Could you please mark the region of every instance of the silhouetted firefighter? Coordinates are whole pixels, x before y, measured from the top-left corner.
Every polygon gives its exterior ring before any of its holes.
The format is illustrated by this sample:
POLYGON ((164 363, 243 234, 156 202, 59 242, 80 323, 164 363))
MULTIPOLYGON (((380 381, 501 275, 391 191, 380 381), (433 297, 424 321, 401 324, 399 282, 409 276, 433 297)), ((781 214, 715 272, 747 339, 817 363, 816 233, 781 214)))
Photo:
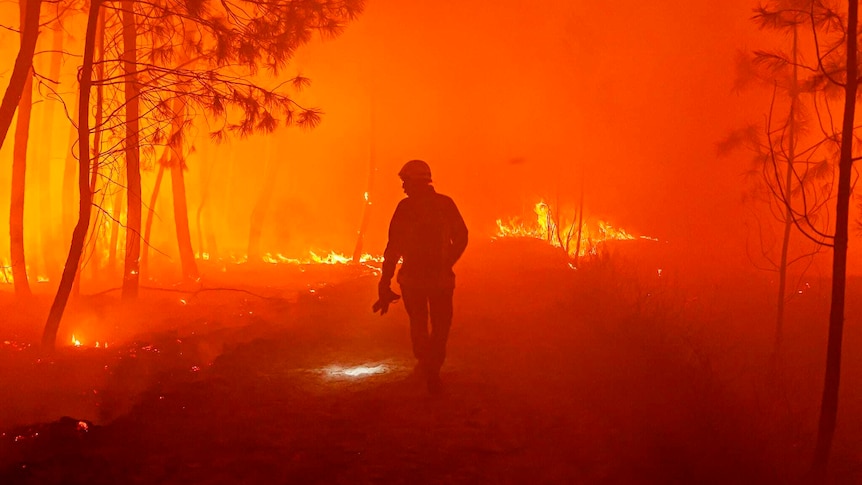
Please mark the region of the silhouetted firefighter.
POLYGON ((373 305, 373 312, 387 313, 390 304, 400 298, 390 287, 397 263, 402 258, 402 265, 397 276, 410 322, 410 331, 414 355, 417 359, 416 373, 426 378, 429 392, 438 393, 441 389, 439 372, 445 358, 445 350, 453 314, 453 295, 455 283, 454 265, 464 252, 468 239, 467 228, 455 203, 450 197, 437 193, 433 187, 430 167, 422 160, 411 160, 404 165, 398 175, 403 181, 402 187, 407 197, 399 202, 390 223, 388 243, 385 250, 381 277, 378 287, 379 300, 373 305))

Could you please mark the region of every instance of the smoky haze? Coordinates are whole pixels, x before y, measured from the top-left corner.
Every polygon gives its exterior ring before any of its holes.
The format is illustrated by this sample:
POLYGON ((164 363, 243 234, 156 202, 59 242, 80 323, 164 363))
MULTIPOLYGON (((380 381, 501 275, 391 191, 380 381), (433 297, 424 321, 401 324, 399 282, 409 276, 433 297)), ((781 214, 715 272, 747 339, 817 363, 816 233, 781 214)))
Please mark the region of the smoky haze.
MULTIPOLYGON (((752 102, 733 92, 735 53, 757 34, 748 3, 618 2, 498 2, 493 9, 479 2, 371 2, 364 16, 339 39, 313 46, 298 55, 297 65, 316 82, 310 92, 326 111, 325 123, 307 138, 319 158, 332 149, 335 156, 301 168, 317 188, 349 209, 359 201, 366 176, 366 154, 374 149, 378 167, 375 189, 374 235, 384 235, 388 213, 400 196, 400 183, 394 175, 403 162, 412 158, 427 159, 434 170, 437 189, 458 199, 474 235, 493 233, 495 219, 527 214, 540 198, 572 205, 579 199, 583 179, 586 213, 634 233, 685 244, 741 237, 741 178, 750 158, 719 159, 714 145, 730 131, 762 116, 751 110, 752 102), (311 140, 338 139, 338 143, 311 140)), ((358 203, 346 221, 358 220, 358 203)))
MULTIPOLYGON (((24 246, 33 297, 13 287, 10 268, 10 194, 15 123, 0 152, 0 388, 8 391, 0 408, 0 483, 202 483, 220 480, 247 483, 796 483, 812 457, 820 410, 829 323, 831 250, 809 258, 812 245, 793 228, 787 257, 795 263, 785 278, 775 271, 784 227, 748 146, 719 150, 734 132, 755 125, 761 134, 776 92, 775 119, 788 116, 787 93, 757 82, 738 89, 753 50, 786 47, 788 38, 758 29, 752 19, 758 1, 374 0, 337 35, 303 44, 282 72, 243 73, 241 79, 272 89, 280 85, 301 107, 321 109, 321 123, 314 128, 284 127, 216 143, 210 133, 225 126, 192 102, 183 153, 185 168, 158 179, 159 157, 168 151, 147 127, 141 149, 143 216, 153 215, 148 267, 124 271, 126 200, 123 120, 100 143, 116 151, 102 158, 82 267, 58 327, 53 355, 39 343, 70 245, 73 198, 67 173, 77 134, 64 112, 74 110, 85 20, 80 12, 64 18, 59 83, 37 82, 33 97, 24 210, 24 246), (422 326, 406 312, 411 285, 378 286, 390 217, 404 195, 397 171, 412 158, 429 162, 436 190, 454 199, 469 229, 469 245, 457 263, 454 295, 436 315, 454 313, 439 382, 432 384, 411 339, 422 326), (174 209, 178 176, 183 175, 192 250, 182 254, 198 268, 183 273, 174 209), (548 245, 549 209, 570 226, 582 205, 576 252, 548 245), (362 264, 324 264, 306 259, 309 253, 353 255, 368 193, 371 203, 362 264), (249 247, 259 209, 265 208, 257 259, 249 247), (289 89, 297 73, 312 81, 300 91, 289 89), (124 294, 133 279, 136 297, 124 294), (536 237, 504 238, 498 232, 536 237)), ((860 324, 858 203, 852 208, 846 312, 840 418, 834 454, 835 483, 860 483, 858 435, 862 432, 862 361, 860 324)), ((0 87, 8 82, 18 45, 17 32, 0 28, 0 87)), ((111 37, 106 63, 117 68, 120 2, 105 2, 111 37)), ((42 77, 52 69, 54 32, 44 28, 33 64, 42 77)), ((18 3, 0 2, 0 26, 18 26, 18 3)), ((113 85, 106 105, 125 115, 123 88, 113 85)), ((801 127, 800 147, 821 133, 801 127)), ((45 3, 43 21, 59 6, 45 3)))
MULTIPOLYGON (((208 139, 212 127, 198 117, 187 151, 187 180, 192 236, 196 253, 211 252, 198 228, 212 227, 219 251, 241 258, 247 248, 249 219, 269 161, 279 164, 275 195, 262 231, 262 251, 299 257, 313 251, 351 253, 360 220, 372 156, 377 169, 372 180, 372 212, 364 251, 382 254, 388 218, 402 194, 396 172, 405 161, 420 157, 431 164, 437 189, 458 200, 474 239, 492 237, 497 219, 531 216, 534 205, 542 199, 560 206, 564 215, 574 212, 582 194, 586 215, 637 235, 650 236, 696 254, 716 251, 738 263, 746 264, 745 245, 753 237, 742 195, 748 189, 743 174, 751 168, 751 156, 741 151, 729 157, 718 157, 715 145, 733 130, 763 119, 770 97, 734 92, 736 53, 760 46, 767 37, 751 23, 751 2, 618 2, 614 3, 501 1, 490 8, 480 1, 404 2, 370 1, 362 15, 334 39, 317 39, 302 48, 278 78, 257 77, 270 87, 299 72, 313 83, 294 97, 304 106, 323 110, 323 123, 313 130, 279 128, 272 136, 254 136, 215 146, 208 139)), ((153 230, 154 262, 170 265, 177 260, 170 197, 159 196, 153 230)), ((55 165, 65 158, 68 124, 56 109, 52 144, 44 145, 36 133, 30 137, 31 150, 49 150, 55 165)), ((26 208, 29 218, 58 221, 60 196, 52 197, 49 211, 37 205, 35 190, 28 190, 26 208)), ((66 59, 58 91, 73 106, 75 59, 66 59)), ((154 160, 144 160, 144 199, 154 187, 154 160)), ((9 187, 11 141, 2 150, 3 186, 9 187)), ((52 171, 53 194, 61 193, 61 170, 52 171)), ((36 56, 37 70, 47 71, 47 53, 36 56)), ((4 58, 12 60, 15 42, 4 42, 4 58)), ((36 103, 33 117, 38 120, 45 103, 36 103)), ((67 42, 81 42, 71 26, 67 42)), ((32 231, 27 232, 31 247, 38 244, 32 231)))

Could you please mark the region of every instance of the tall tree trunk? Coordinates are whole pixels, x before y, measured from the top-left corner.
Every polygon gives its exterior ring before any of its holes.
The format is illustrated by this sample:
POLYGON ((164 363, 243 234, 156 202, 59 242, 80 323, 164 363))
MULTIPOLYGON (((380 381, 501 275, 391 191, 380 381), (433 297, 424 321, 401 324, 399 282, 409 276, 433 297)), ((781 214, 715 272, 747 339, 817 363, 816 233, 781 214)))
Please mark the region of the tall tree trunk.
POLYGON ((173 100, 173 112, 174 116, 172 137, 177 137, 171 144, 174 148, 171 153, 171 182, 176 233, 183 276, 186 280, 197 280, 199 275, 191 242, 186 192, 184 180, 184 171, 186 166, 183 148, 183 130, 186 108, 185 104, 179 97, 173 100))
POLYGON ((791 102, 789 118, 788 141, 786 171, 784 185, 784 193, 786 197, 784 227, 779 265, 779 283, 778 287, 776 325, 773 354, 773 362, 778 365, 783 337, 783 332, 786 296, 788 256, 794 216, 792 212, 790 199, 792 192, 793 168, 795 161, 796 135, 796 115, 798 99, 798 69, 797 62, 798 52, 797 43, 798 39, 797 26, 793 24, 792 39, 792 54, 793 64, 792 71, 791 102))
POLYGON ((143 240, 144 240, 144 245, 141 250, 142 257, 141 262, 141 271, 147 278, 149 274, 149 259, 151 231, 155 207, 159 193, 166 165, 166 155, 170 148, 166 148, 165 153, 158 162, 158 171, 148 207, 143 240))
POLYGON ((26 12, 22 19, 21 26, 21 43, 5 94, 0 105, 0 149, 2 147, 23 93, 25 92, 27 79, 31 74, 32 62, 38 36, 39 17, 42 0, 19 0, 20 7, 26 12))
POLYGON ((363 250, 365 236, 370 220, 372 205, 371 199, 376 171, 376 125, 375 98, 372 97, 371 107, 370 134, 369 161, 369 170, 365 194, 364 195, 365 202, 363 206, 361 220, 352 257, 352 263, 360 263, 363 250))
POLYGON ((853 159, 853 146, 855 106, 858 87, 857 44, 858 0, 850 0, 848 8, 846 77, 844 110, 842 128, 838 180, 835 233, 834 237, 832 287, 824 387, 821 406, 817 440, 812 469, 815 478, 821 480, 825 477, 837 420, 844 318, 849 215, 849 204, 851 193, 851 174, 853 159))
POLYGON ((171 183, 173 199, 174 215, 177 240, 183 275, 185 279, 194 281, 198 279, 199 275, 191 240, 184 175, 185 163, 180 159, 171 164, 171 183))
MULTIPOLYGON (((95 125, 93 129, 93 143, 91 151, 92 157, 90 180, 90 191, 95 194, 96 186, 99 181, 99 172, 101 168, 101 154, 104 112, 104 89, 105 69, 104 65, 105 51, 105 27, 106 19, 104 10, 100 10, 96 35, 96 47, 95 58, 98 62, 94 66, 96 86, 95 125)), ((120 215, 119 206, 123 198, 117 197, 113 206, 115 220, 119 220, 120 215)), ((98 258, 94 258, 92 269, 97 270, 99 263, 98 258)), ((92 247, 94 252, 98 244, 98 237, 95 236, 92 247)), ((117 222, 111 221, 112 230, 116 230, 117 222)), ((116 249, 116 240, 113 240, 111 247, 116 249)), ((91 213, 98 209, 92 206, 91 213)), ((113 266, 110 271, 114 271, 113 266)))
POLYGON ((113 195, 110 226, 111 230, 109 241, 107 268, 110 275, 115 275, 117 266, 117 256, 119 248, 119 236, 121 229, 121 217, 124 193, 121 188, 121 183, 118 181, 115 193, 113 195))
POLYGON ((125 125, 125 146, 127 182, 127 204, 126 249, 122 290, 122 299, 137 298, 139 286, 141 227, 142 211, 139 139, 139 87, 137 82, 136 67, 137 56, 136 47, 137 35, 133 1, 123 0, 121 4, 123 24, 123 46, 122 61, 124 73, 125 103, 126 120, 125 125))
POLYGON ((248 249, 248 262, 259 262, 262 258, 260 247, 260 242, 263 226, 271 201, 274 192, 275 184, 278 174, 280 163, 274 159, 269 149, 266 163, 264 183, 262 190, 260 191, 251 215, 248 249))
POLYGON ((79 196, 79 218, 72 235, 69 252, 56 295, 49 312, 42 338, 42 345, 45 350, 53 350, 55 345, 60 322, 79 266, 90 219, 92 195, 89 183, 90 162, 89 151, 89 107, 96 29, 101 0, 91 0, 87 23, 82 67, 80 73, 80 83, 78 117, 79 139, 79 174, 78 178, 79 196))
MULTIPOLYGON (((75 148, 78 135, 78 130, 76 124, 71 124, 69 137, 68 150, 65 158, 62 185, 62 225, 63 237, 68 234, 72 233, 75 223, 75 207, 77 206, 76 193, 77 182, 76 173, 78 162, 75 156, 75 148)), ((77 113, 78 109, 78 98, 76 96, 73 113, 77 113)), ((64 244, 67 241, 63 239, 64 244)))
MULTIPOLYGON (((11 262, 15 292, 19 296, 31 296, 31 290, 29 285, 25 255, 24 230, 24 213, 27 159, 27 152, 32 104, 32 65, 26 74, 23 91, 19 101, 13 149, 13 158, 11 188, 10 217, 10 238, 11 262)), ((26 25, 26 2, 20 2, 19 7, 20 11, 21 25, 26 25)), ((23 45, 24 37, 23 30, 21 34, 23 45)))
POLYGON ((215 161, 209 156, 209 149, 201 158, 206 161, 208 166, 200 171, 201 175, 201 187, 202 193, 200 202, 196 212, 196 219, 198 235, 198 245, 201 256, 201 259, 218 259, 218 254, 217 243, 215 239, 213 224, 211 215, 212 211, 208 209, 204 212, 211 190, 211 183, 214 170, 215 161), (206 238, 206 244, 204 244, 204 238, 206 238))
POLYGON ((575 265, 577 266, 580 261, 580 253, 582 241, 583 223, 584 205, 585 177, 584 170, 582 170, 581 181, 580 201, 579 202, 577 226, 577 235, 575 251, 574 253, 575 257, 575 265))
MULTIPOLYGON (((101 141, 103 130, 102 126, 104 114, 103 100, 104 96, 104 61, 105 48, 104 44, 105 38, 105 9, 100 9, 98 14, 96 32, 95 59, 98 61, 94 67, 96 87, 95 125, 93 129, 93 140, 89 187, 90 194, 96 193, 96 188, 99 181, 99 172, 101 168, 101 141)), ((98 228, 94 233, 89 250, 90 258, 89 263, 95 281, 98 272, 99 261, 95 256, 95 251, 98 244, 98 228)), ((72 295, 78 295, 80 291, 83 266, 79 263, 72 290, 72 295)), ((67 160, 65 166, 63 188, 71 187, 71 182, 66 181, 71 178, 69 171, 70 164, 69 159, 75 158, 70 156, 67 160)), ((92 195, 91 197, 90 221, 98 217, 96 213, 97 209, 92 202, 92 195)), ((87 254, 88 250, 85 245, 82 249, 82 257, 87 254)), ((75 194, 68 197, 64 194, 64 200, 68 202, 75 194)), ((63 218, 65 227, 66 222, 65 203, 63 218)), ((74 143, 74 139, 70 143, 70 148, 74 143)), ((71 164, 73 173, 75 164, 71 164)), ((74 152, 70 149, 70 154, 74 152)))
MULTIPOLYGON (((51 179, 53 160, 50 144, 46 144, 43 151, 36 161, 40 166, 38 171, 40 176, 39 191, 39 212, 43 221, 40 228, 42 257, 46 274, 52 281, 60 274, 61 268, 56 249, 58 245, 57 225, 54 220, 52 199, 54 190, 51 184, 51 179)), ((49 78, 54 81, 59 81, 61 69, 64 32, 57 21, 52 28, 52 51, 50 59, 49 78)), ((44 130, 41 136, 47 140, 53 140, 57 101, 49 100, 44 104, 44 130)))
MULTIPOLYGON (((218 243, 216 238, 215 225, 213 221, 213 211, 209 208, 203 213, 206 235, 206 246, 209 259, 219 259, 219 254, 218 243)), ((203 200, 202 202, 201 208, 203 208, 203 200)))

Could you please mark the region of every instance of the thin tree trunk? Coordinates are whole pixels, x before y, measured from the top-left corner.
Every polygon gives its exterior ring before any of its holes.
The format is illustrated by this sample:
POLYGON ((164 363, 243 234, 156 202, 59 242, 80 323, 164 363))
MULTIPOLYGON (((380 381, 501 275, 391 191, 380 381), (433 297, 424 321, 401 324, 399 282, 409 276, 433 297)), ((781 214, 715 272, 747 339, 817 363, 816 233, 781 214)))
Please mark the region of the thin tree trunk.
POLYGON ((38 36, 39 17, 42 0, 20 0, 20 7, 26 11, 21 23, 21 43, 5 94, 0 105, 0 148, 2 148, 21 98, 26 89, 25 85, 28 77, 31 76, 32 62, 38 36))
POLYGON ((101 0, 92 0, 89 8, 82 67, 80 73, 80 83, 78 117, 79 137, 79 174, 78 179, 79 193, 79 219, 73 232, 69 252, 56 295, 49 312, 42 338, 43 349, 50 351, 54 349, 58 330, 80 261, 90 220, 92 195, 89 183, 89 107, 96 29, 101 0))
POLYGON ((792 71, 791 102, 789 121, 788 148, 784 194, 786 198, 784 228, 779 266, 779 283, 778 287, 776 325, 773 354, 773 361, 777 367, 783 338, 784 316, 785 312, 788 258, 793 218, 790 202, 792 190, 792 182, 793 166, 795 162, 796 134, 796 113, 798 98, 797 88, 798 80, 797 53, 797 26, 793 25, 792 53, 793 65, 792 71))
MULTIPOLYGON (((58 260, 56 249, 58 240, 57 227, 53 218, 53 188, 51 184, 52 163, 53 157, 49 144, 38 159, 40 167, 39 200, 39 211, 42 219, 42 223, 40 228, 42 257, 45 267, 45 272, 52 281, 60 274, 61 266, 58 260)), ((54 81, 58 81, 60 77, 64 32, 56 22, 52 29, 52 50, 49 71, 49 78, 54 81)), ((44 139, 53 140, 53 135, 57 101, 49 100, 45 103, 44 112, 44 131, 42 135, 44 139)))
POLYGON ((191 240, 186 194, 184 179, 184 169, 185 165, 182 160, 178 160, 171 165, 171 183, 173 198, 174 213, 176 232, 181 263, 184 278, 192 281, 197 280, 199 276, 191 240))
POLYGON ((578 212, 577 231, 577 236, 575 252, 575 265, 578 266, 580 259, 580 250, 582 242, 583 217, 584 209, 584 172, 582 169, 581 182, 581 191, 578 212))
MULTIPOLYGON (((78 165, 75 155, 75 149, 78 132, 77 126, 73 123, 70 130, 68 149, 65 159, 62 186, 62 230, 64 236, 72 233, 75 223, 75 208, 78 202, 75 198, 77 181, 75 173, 78 165)), ((73 114, 78 112, 78 97, 76 97, 73 114)))
POLYGON ((556 212, 548 212, 552 218, 554 226, 554 231, 560 248, 566 252, 566 256, 568 256, 567 250, 562 238, 562 234, 560 230, 564 221, 563 222, 562 215, 562 207, 560 201, 559 192, 559 188, 558 186, 557 191, 555 204, 556 208, 556 212))
MULTIPOLYGON (((92 164, 90 179, 90 193, 95 193, 100 168, 104 111, 104 87, 105 69, 104 65, 105 51, 105 10, 100 10, 98 21, 96 37, 96 63, 94 67, 96 87, 95 125, 93 129, 92 164)), ((122 201, 122 197, 116 197, 113 207, 113 218, 118 221, 120 216, 119 206, 122 201)), ((116 248, 116 241, 112 234, 111 253, 115 258, 116 248)), ((111 221, 112 230, 117 231, 118 222, 111 221)), ((98 259, 92 264, 95 270, 98 266, 98 259)), ((114 267, 109 263, 110 271, 115 271, 114 267)), ((97 248, 97 239, 92 246, 97 248)), ((95 206, 91 211, 96 211, 95 206)))
POLYGON ((119 235, 121 228, 121 224, 120 220, 121 216, 124 192, 119 188, 121 183, 117 183, 117 188, 113 198, 110 223, 111 231, 109 242, 107 267, 110 275, 115 275, 117 267, 117 256, 119 248, 119 235))
MULTIPOLYGON (((202 166, 199 172, 200 176, 201 199, 196 210, 195 218, 197 242, 197 246, 199 249, 199 256, 201 260, 209 259, 206 257, 207 249, 203 241, 204 237, 202 223, 202 213, 209 194, 208 180, 209 178, 209 170, 202 166)), ((201 159, 205 161, 208 159, 206 154, 202 154, 201 159)))
POLYGON ((176 137, 171 155, 171 182, 176 233, 183 276, 186 280, 196 281, 199 277, 191 241, 186 193, 184 180, 185 160, 183 153, 183 142, 182 132, 186 109, 185 104, 181 99, 175 98, 173 104, 174 120, 172 137, 176 137))
MULTIPOLYGON (((17 296, 28 296, 32 294, 29 285, 25 253, 24 230, 24 214, 27 160, 27 152, 32 104, 32 65, 25 76, 23 92, 19 102, 13 149, 13 158, 11 188, 10 217, 10 240, 11 262, 15 292, 17 296)), ((19 7, 22 26, 26 24, 26 2, 20 2, 19 7)), ((21 33, 23 43, 24 32, 21 33)))
POLYGON ((215 239, 211 214, 212 211, 208 209, 204 212, 211 190, 210 186, 212 180, 215 162, 208 154, 208 149, 206 154, 200 158, 208 162, 208 166, 206 170, 201 169, 201 187, 202 193, 200 202, 196 212, 196 219, 198 234, 198 245, 201 259, 218 259, 218 254, 217 243, 215 239), (206 244, 203 243, 205 237, 206 239, 206 244))
POLYGON ((123 46, 122 61, 124 73, 125 103, 126 101, 125 141, 127 197, 126 249, 122 290, 122 299, 132 299, 137 297, 139 286, 141 227, 142 209, 139 140, 139 88, 137 84, 136 65, 137 58, 136 45, 137 35, 133 1, 123 0, 121 4, 123 24, 123 46))
MULTIPOLYGON (((147 216, 145 225, 144 240, 144 245, 142 248, 141 270, 143 275, 149 275, 149 255, 151 231, 156 201, 158 197, 166 165, 165 155, 157 162, 159 167, 147 211, 147 216)), ((171 148, 166 148, 165 153, 171 148)))
MULTIPOLYGON (((97 184, 99 180, 99 172, 101 168, 101 139, 103 130, 102 126, 104 113, 103 105, 104 91, 104 58, 105 48, 104 44, 105 38, 105 11, 100 8, 97 19, 95 49, 94 55, 97 62, 94 68, 96 79, 96 105, 91 166, 90 171, 89 190, 91 194, 95 194, 97 184)), ((97 229, 93 235, 89 250, 90 254, 89 262, 90 263, 94 281, 98 275, 98 260, 95 256, 95 250, 98 245, 97 229)), ((70 155, 67 159, 64 172, 64 183, 63 188, 71 187, 71 181, 67 182, 71 177, 69 171, 70 165, 74 173, 74 164, 69 161, 75 162, 70 149, 70 155)), ((78 295, 80 291, 83 266, 79 263, 72 290, 72 295, 78 295)), ((92 203, 92 195, 91 196, 90 222, 94 219, 96 208, 92 203)), ((64 194, 64 200, 71 206, 70 200, 75 196, 73 192, 68 198, 64 194)), ((64 210, 63 219, 65 228, 66 220, 66 208, 64 203, 64 210)), ((82 249, 82 257, 87 254, 86 244, 82 249)), ((74 139, 69 143, 70 147, 74 145, 74 139)), ((76 98, 76 110, 79 102, 76 98)))
POLYGON ((212 210, 208 209, 202 213, 206 230, 206 246, 209 259, 218 259, 219 255, 218 244, 215 235, 215 226, 213 222, 212 210))
POLYGON ((851 173, 852 167, 855 106, 858 87, 857 42, 858 0, 850 0, 848 8, 847 41, 847 52, 844 115, 843 115, 836 212, 836 226, 834 239, 832 287, 824 387, 821 406, 817 440, 812 470, 816 479, 821 480, 825 477, 837 420, 844 318, 849 215, 849 205, 851 193, 851 173))
POLYGON ((364 195, 365 202, 363 206, 362 214, 355 247, 353 252, 352 259, 352 263, 359 263, 361 259, 365 236, 370 220, 372 204, 372 198, 376 168, 376 129, 374 103, 372 99, 371 114, 371 129, 369 155, 369 170, 366 191, 364 195))
POLYGON ((259 262, 262 258, 260 247, 260 242, 263 226, 271 201, 274 190, 280 164, 274 159, 270 152, 267 161, 265 172, 264 185, 256 201, 251 217, 248 248, 248 262, 259 262))

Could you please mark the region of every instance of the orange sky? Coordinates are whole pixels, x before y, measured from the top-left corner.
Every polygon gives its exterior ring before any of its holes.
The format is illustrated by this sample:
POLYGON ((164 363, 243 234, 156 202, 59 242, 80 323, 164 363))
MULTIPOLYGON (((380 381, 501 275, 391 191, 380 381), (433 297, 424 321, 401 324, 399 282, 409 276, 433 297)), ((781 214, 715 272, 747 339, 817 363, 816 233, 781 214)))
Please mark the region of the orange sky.
MULTIPOLYGON (((736 186, 748 160, 717 160, 714 144, 729 131, 761 115, 745 108, 753 102, 732 92, 735 51, 749 43, 757 31, 750 22, 751 2, 636 2, 551 2, 503 1, 490 10, 481 2, 422 2, 420 8, 403 2, 371 1, 365 16, 338 40, 304 51, 297 59, 302 71, 314 79, 313 96, 327 111, 327 119, 319 134, 333 130, 355 145, 360 158, 365 155, 370 84, 376 85, 376 140, 381 176, 381 206, 391 207, 398 196, 397 168, 408 158, 427 159, 435 171, 438 189, 457 197, 475 229, 493 222, 494 218, 519 212, 542 196, 577 201, 582 173, 586 178, 586 203, 591 213, 638 232, 668 237, 714 230, 722 234, 736 225, 729 215, 736 212, 741 192, 736 186)), ((362 162, 346 170, 362 180, 362 162)))
MULTIPOLYGON (((220 245, 241 251, 248 231, 249 214, 263 178, 263 161, 269 156, 283 162, 275 206, 263 238, 269 250, 296 254, 310 248, 351 252, 366 187, 369 154, 373 148, 379 170, 375 182, 373 218, 366 250, 382 253, 388 219, 401 194, 397 170, 407 159, 422 158, 431 164, 438 190, 455 198, 475 238, 491 237, 497 218, 527 214, 541 197, 574 205, 584 179, 587 214, 639 234, 655 236, 682 246, 710 249, 723 246, 743 257, 745 208, 741 203, 750 156, 744 153, 719 159, 714 146, 733 129, 764 118, 769 97, 733 92, 735 55, 739 49, 762 47, 765 37, 750 21, 755 3, 748 0, 717 2, 643 1, 599 2, 500 0, 491 8, 480 0, 407 2, 392 0, 369 0, 366 12, 337 39, 316 42, 300 50, 285 76, 299 72, 311 78, 313 84, 296 99, 325 111, 323 124, 313 131, 281 130, 266 142, 257 137, 214 149, 199 141, 187 173, 191 211, 199 204, 203 169, 214 170, 211 207, 220 225, 220 245)), ((0 39, 4 65, 11 66, 14 36, 5 31, 0 39)), ((165 204, 162 213, 164 251, 171 253, 170 213, 165 204)), ((3 225, 8 211, 8 173, 3 173, 0 194, 3 225)), ((67 128, 60 128, 53 154, 64 154, 67 128)), ((8 172, 9 142, 0 153, 3 171, 8 172)), ((17 19, 9 19, 9 4, 2 6, 4 25, 17 25, 17 19)), ((145 174, 145 198, 152 185, 152 174, 145 174)), ((8 80, 8 69, 2 68, 0 82, 8 80)))

